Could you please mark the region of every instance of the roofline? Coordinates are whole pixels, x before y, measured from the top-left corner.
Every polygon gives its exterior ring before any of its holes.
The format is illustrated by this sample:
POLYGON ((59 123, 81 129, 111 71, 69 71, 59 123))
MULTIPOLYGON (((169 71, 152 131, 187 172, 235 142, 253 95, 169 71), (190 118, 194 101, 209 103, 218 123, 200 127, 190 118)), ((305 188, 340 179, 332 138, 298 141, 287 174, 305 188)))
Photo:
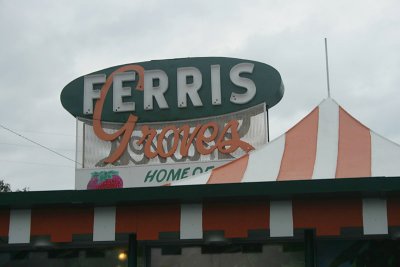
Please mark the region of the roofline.
POLYGON ((367 178, 356 178, 309 180, 282 181, 243 183, 169 186, 97 190, 77 190, 43 191, 0 193, 0 208, 27 208, 59 205, 78 206, 95 206, 118 205, 144 203, 175 202, 198 202, 210 200, 223 200, 276 199, 347 196, 356 197, 385 197, 393 195, 400 195, 400 177, 371 177, 367 178))

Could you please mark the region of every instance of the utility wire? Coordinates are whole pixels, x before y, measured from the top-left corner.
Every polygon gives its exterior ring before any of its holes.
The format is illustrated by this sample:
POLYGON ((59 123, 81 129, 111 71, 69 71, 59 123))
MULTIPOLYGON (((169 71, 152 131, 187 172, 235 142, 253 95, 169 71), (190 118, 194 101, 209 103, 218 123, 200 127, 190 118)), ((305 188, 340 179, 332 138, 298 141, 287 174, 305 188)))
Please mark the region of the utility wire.
POLYGON ((73 137, 74 135, 62 133, 50 132, 33 131, 31 130, 18 130, 18 132, 30 133, 44 135, 53 135, 64 136, 73 137))
POLYGON ((82 165, 82 164, 62 154, 41 144, 26 137, 4 126, 0 124, 0 127, 22 138, 43 148, 55 154, 68 160, 76 163, 80 165, 82 165))
MULTIPOLYGON (((25 147, 35 147, 35 148, 38 146, 32 145, 20 144, 16 143, 12 143, 0 142, 0 145, 18 146, 25 147)), ((59 148, 58 147, 57 150, 71 151, 75 151, 75 149, 59 148)), ((50 148, 52 149, 56 149, 56 148, 50 148)))
POLYGON ((0 162, 5 162, 9 163, 22 164, 36 165, 47 166, 52 166, 63 167, 70 168, 74 166, 70 166, 58 164, 50 164, 34 162, 20 161, 4 159, 0 159, 0 162))

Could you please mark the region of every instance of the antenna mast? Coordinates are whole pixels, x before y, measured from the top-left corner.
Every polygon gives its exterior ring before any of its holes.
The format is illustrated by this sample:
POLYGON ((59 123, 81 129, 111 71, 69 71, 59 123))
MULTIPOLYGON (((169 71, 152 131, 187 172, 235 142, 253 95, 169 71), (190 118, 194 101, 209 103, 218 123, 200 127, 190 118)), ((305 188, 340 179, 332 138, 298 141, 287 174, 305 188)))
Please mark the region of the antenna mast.
POLYGON ((328 56, 327 39, 326 37, 325 39, 325 49, 326 61, 326 65, 327 81, 327 86, 328 94, 328 98, 330 98, 330 86, 329 77, 328 56))

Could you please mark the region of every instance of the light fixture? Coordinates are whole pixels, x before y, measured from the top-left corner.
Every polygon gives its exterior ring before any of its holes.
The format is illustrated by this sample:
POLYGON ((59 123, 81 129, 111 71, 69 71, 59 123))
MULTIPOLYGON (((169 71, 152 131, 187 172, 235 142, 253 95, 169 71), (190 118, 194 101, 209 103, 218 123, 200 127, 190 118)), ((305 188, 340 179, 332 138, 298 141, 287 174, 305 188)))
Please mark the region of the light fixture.
POLYGON ((41 237, 39 238, 35 238, 33 241, 33 245, 36 247, 48 247, 54 245, 49 239, 50 238, 45 237, 41 237))
POLYGON ((222 231, 208 231, 210 232, 206 232, 204 236, 204 240, 205 244, 224 245, 229 244, 230 242, 230 240, 225 238, 224 236, 224 232, 222 231))
POLYGON ((120 252, 118 255, 118 259, 121 261, 123 261, 127 260, 127 256, 126 252, 122 251, 124 252, 120 252))

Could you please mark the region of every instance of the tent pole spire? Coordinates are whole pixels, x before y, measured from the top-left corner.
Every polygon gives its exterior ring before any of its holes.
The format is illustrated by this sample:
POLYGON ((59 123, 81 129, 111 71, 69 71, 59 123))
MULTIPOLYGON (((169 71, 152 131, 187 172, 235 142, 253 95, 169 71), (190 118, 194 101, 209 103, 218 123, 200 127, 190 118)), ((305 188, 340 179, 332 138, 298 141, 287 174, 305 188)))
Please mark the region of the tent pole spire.
POLYGON ((328 56, 327 39, 326 37, 325 39, 325 50, 326 62, 326 66, 327 82, 328 98, 330 98, 330 86, 329 77, 328 56))

